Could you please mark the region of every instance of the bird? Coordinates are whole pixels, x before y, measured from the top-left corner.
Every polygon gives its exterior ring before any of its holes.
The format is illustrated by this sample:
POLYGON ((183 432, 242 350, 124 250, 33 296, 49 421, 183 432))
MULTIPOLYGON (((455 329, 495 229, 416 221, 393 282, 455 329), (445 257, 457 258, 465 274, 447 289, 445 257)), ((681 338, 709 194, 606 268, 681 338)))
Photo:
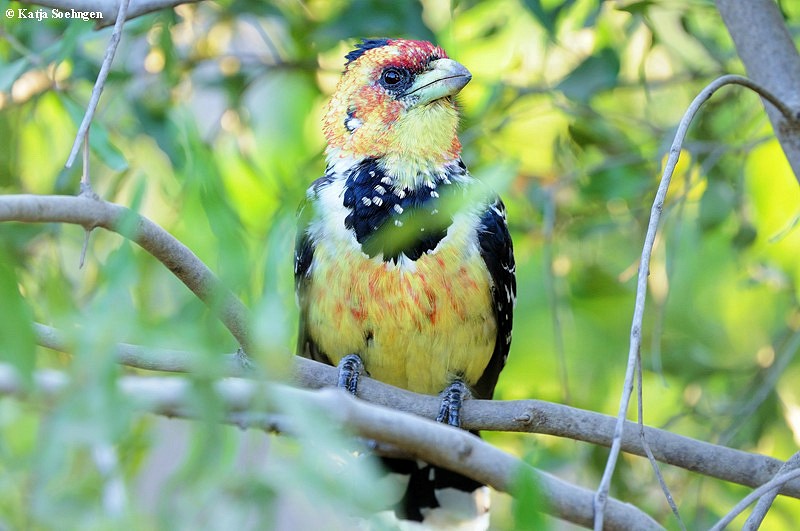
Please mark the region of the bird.
MULTIPOLYGON (((496 193, 470 175, 460 155, 458 94, 473 78, 469 70, 431 42, 396 38, 363 39, 345 57, 344 71, 324 111, 322 130, 327 141, 325 174, 311 184, 299 208, 294 261, 295 288, 299 306, 298 355, 339 367, 339 386, 357 395, 358 376, 362 373, 393 386, 442 398, 437 421, 461 427, 460 407, 467 398, 491 399, 511 344, 516 285, 514 253, 503 202, 496 193)), ((399 458, 383 458, 387 470, 404 476, 406 485, 393 511, 399 519, 417 522, 472 520, 481 528, 488 526, 488 488, 470 478, 432 465, 399 458)))

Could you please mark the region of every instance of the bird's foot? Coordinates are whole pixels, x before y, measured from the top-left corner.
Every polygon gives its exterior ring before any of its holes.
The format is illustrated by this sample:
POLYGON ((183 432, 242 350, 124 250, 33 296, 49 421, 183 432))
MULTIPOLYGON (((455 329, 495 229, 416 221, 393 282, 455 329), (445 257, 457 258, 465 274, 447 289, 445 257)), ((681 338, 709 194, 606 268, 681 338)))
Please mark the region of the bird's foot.
POLYGON ((452 426, 461 428, 461 416, 460 418, 461 407, 464 399, 470 397, 470 392, 466 385, 460 380, 456 380, 447 387, 441 394, 441 405, 436 420, 438 422, 446 423, 452 426))
POLYGON ((343 357, 338 364, 338 380, 337 387, 347 390, 351 394, 356 397, 359 377, 363 369, 363 363, 360 357, 356 354, 350 354, 343 357))

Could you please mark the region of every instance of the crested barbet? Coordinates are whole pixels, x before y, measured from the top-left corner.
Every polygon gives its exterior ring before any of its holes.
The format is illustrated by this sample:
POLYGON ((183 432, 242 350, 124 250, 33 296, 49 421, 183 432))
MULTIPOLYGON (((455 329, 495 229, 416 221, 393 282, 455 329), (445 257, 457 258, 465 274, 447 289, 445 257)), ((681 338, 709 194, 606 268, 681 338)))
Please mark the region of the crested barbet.
MULTIPOLYGON (((368 39, 346 55, 346 66, 325 113, 323 129, 327 142, 325 175, 310 185, 300 210, 295 255, 295 281, 300 307, 298 354, 339 367, 339 385, 356 394, 359 373, 410 391, 442 396, 438 421, 460 426, 460 409, 463 398, 490 399, 509 352, 516 290, 514 257, 503 202, 470 174, 461 158, 461 145, 457 136, 459 113, 454 98, 472 78, 468 70, 430 42, 395 39, 368 39)), ((393 509, 399 518, 452 527, 462 522, 473 522, 478 529, 488 526, 488 489, 478 482, 447 470, 416 461, 384 458, 386 469, 405 478, 404 494, 393 509)))

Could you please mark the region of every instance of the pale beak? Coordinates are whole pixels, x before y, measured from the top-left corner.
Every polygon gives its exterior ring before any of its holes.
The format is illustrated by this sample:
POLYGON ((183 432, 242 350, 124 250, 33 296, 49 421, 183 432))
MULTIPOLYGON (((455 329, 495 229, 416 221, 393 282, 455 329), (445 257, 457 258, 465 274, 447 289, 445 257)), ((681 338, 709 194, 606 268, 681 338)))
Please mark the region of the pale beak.
POLYGON ((457 94, 472 78, 471 74, 462 64, 450 59, 439 59, 431 62, 425 72, 418 74, 412 86, 403 94, 403 98, 412 99, 414 105, 426 104, 439 99, 457 94))

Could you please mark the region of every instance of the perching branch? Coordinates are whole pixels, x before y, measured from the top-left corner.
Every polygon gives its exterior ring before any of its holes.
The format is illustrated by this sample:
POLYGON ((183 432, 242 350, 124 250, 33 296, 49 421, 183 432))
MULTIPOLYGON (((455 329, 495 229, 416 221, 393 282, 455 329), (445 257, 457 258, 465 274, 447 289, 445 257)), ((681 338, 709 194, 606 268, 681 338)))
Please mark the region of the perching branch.
MULTIPOLYGON (((88 229, 99 226, 127 235, 162 262, 202 300, 217 300, 211 295, 221 289, 220 282, 195 255, 157 225, 123 207, 105 202, 76 196, 0 196, 0 221, 57 222, 75 223, 88 229), (128 218, 135 230, 120 230, 120 224, 128 218)), ((611 445, 614 419, 604 415, 540 401, 497 402, 472 400, 465 405, 463 413, 464 427, 468 429, 533 432, 554 435, 606 446, 611 445)), ((782 464, 779 460, 701 442, 652 428, 645 428, 647 437, 659 461, 724 480, 755 487, 770 480, 782 464)), ((359 390, 359 396, 374 403, 433 418, 438 410, 438 398, 418 395, 364 377, 359 390)), ((189 372, 194 367, 192 354, 181 351, 154 349, 122 344, 117 347, 118 361, 126 365, 155 370, 189 372)), ((336 380, 335 368, 296 357, 295 383, 312 388, 331 386, 336 380)), ((224 290, 225 305, 220 317, 232 333, 243 342, 246 337, 247 309, 229 292, 224 290)), ((61 351, 70 351, 65 339, 53 329, 40 325, 36 327, 38 344, 61 351)), ((620 444, 623 451, 642 456, 644 452, 633 423, 626 422, 620 444)), ((234 354, 225 362, 230 374, 244 373, 234 354)), ((786 486, 782 493, 800 498, 800 481, 786 486)))
POLYGON ((214 312, 246 351, 249 345, 248 330, 249 313, 241 301, 226 288, 209 268, 187 247, 155 223, 125 207, 101 200, 84 197, 23 195, 0 195, 0 221, 14 221, 38 223, 55 222, 78 224, 88 231, 98 227, 119 233, 139 245, 163 264, 214 312))
MULTIPOLYGON (((96 29, 114 25, 117 21, 117 15, 119 11, 120 0, 19 0, 23 3, 39 5, 63 10, 90 11, 94 12, 98 11, 102 13, 102 18, 96 21, 96 29)), ((202 0, 130 0, 130 5, 125 19, 130 20, 146 14, 164 9, 169 9, 181 4, 196 3, 202 0)))
POLYGON ((678 126, 652 207, 639 266, 634 311, 631 328, 628 360, 612 446, 603 475, 595 496, 595 531, 603 529, 603 513, 613 474, 621 448, 621 443, 626 422, 625 420, 634 386, 634 372, 641 369, 637 363, 641 347, 641 333, 646 299, 650 260, 667 191, 681 152, 681 148, 690 125, 701 106, 720 88, 729 84, 737 84, 750 88, 785 112, 789 112, 788 108, 776 97, 759 85, 741 76, 725 75, 711 82, 696 96, 684 114, 678 126))
MULTIPOLYGON (((363 437, 395 445, 428 462, 451 469, 505 492, 511 489, 519 472, 534 475, 544 499, 546 510, 557 517, 584 526, 592 522, 592 494, 590 490, 574 486, 534 468, 463 430, 395 410, 366 403, 336 389, 313 391, 301 390, 281 385, 234 378, 229 378, 216 383, 215 388, 219 401, 228 413, 259 411, 265 404, 287 400, 294 404, 302 404, 304 410, 318 410, 363 437), (264 400, 265 397, 278 397, 278 400, 264 400)), ((127 376, 119 379, 118 388, 129 403, 154 413, 193 418, 191 383, 182 378, 127 376)), ((634 506, 610 499, 606 529, 637 530, 662 529, 654 520, 634 506)), ((35 375, 36 392, 56 399, 68 386, 68 379, 64 374, 53 371, 43 371, 35 375)), ((24 391, 10 365, 0 364, 0 395, 19 395, 24 391)), ((250 427, 260 427, 259 416, 233 416, 226 420, 250 427)), ((270 428, 275 424, 267 419, 265 427, 270 428)))
MULTIPOLYGON (((610 446, 614 427, 614 417, 558 404, 535 400, 501 401, 469 400, 464 404, 462 414, 463 427, 470 430, 483 430, 537 433, 557 436, 604 446, 610 446)), ((779 460, 694 440, 651 427, 642 427, 656 460, 708 476, 752 487, 756 487, 772 479, 783 464, 779 460)), ((432 419, 436 417, 440 403, 437 397, 421 395, 397 388, 363 376, 359 384, 359 397, 372 403, 432 419)), ((196 365, 197 356, 189 352, 119 344, 116 348, 117 361, 125 365, 144 369, 174 372, 191 372, 196 365)), ((295 356, 293 379, 296 385, 313 389, 335 386, 338 377, 336 368, 295 356)), ((69 352, 69 346, 62 333, 48 326, 36 324, 34 328, 38 344, 62 352, 69 352)), ((634 423, 627 424, 621 450, 635 455, 646 456, 634 423)), ((252 372, 243 370, 232 353, 225 358, 225 375, 253 376, 252 372)), ((783 494, 800 498, 800 481, 790 483, 783 489, 783 494)))

